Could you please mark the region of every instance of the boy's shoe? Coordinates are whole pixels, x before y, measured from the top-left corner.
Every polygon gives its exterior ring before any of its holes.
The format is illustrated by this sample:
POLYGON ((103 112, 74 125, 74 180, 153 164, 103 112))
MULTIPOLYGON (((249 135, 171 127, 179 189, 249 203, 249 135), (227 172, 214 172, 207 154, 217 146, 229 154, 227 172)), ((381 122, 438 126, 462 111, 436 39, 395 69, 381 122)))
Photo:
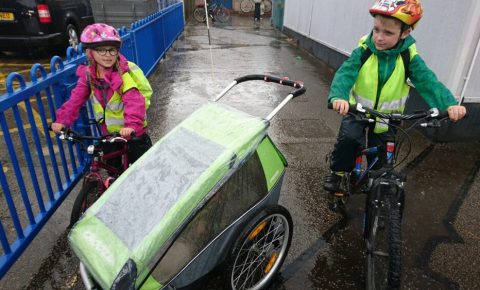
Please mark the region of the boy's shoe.
POLYGON ((336 172, 331 172, 331 174, 324 177, 324 189, 330 192, 337 192, 341 190, 340 186, 343 174, 344 173, 336 172))

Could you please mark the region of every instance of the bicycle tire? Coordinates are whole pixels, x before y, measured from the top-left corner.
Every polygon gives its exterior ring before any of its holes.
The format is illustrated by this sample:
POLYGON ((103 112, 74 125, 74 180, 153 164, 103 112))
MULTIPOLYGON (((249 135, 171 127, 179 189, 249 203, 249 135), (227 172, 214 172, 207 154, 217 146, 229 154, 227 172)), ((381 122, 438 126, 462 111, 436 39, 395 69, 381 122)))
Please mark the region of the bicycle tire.
POLYGON ((372 203, 367 208, 367 222, 370 226, 367 226, 366 245, 367 249, 366 258, 366 289, 370 290, 387 289, 399 289, 401 282, 402 260, 401 220, 401 214, 400 209, 393 197, 387 197, 384 201, 383 207, 375 207, 372 203), (382 217, 382 213, 386 213, 383 218, 387 219, 382 228, 381 221, 382 217))
POLYGON ((253 11, 254 4, 253 4, 252 0, 242 0, 240 4, 240 8, 242 12, 247 13, 253 11))
POLYGON ((99 180, 91 180, 85 183, 77 196, 75 200, 72 208, 69 227, 72 227, 80 218, 83 213, 100 197, 101 193, 101 186, 99 180))
POLYGON ((193 16, 195 20, 202 23, 203 21, 204 23, 206 19, 205 10, 204 8, 196 8, 194 11, 193 16))
POLYGON ((243 230, 230 250, 226 260, 226 269, 223 276, 225 284, 225 289, 236 290, 248 289, 255 290, 266 289, 274 280, 287 255, 291 243, 293 232, 293 223, 290 213, 283 207, 278 205, 265 208, 252 219, 243 230))
POLYGON ((224 7, 220 7, 222 8, 217 9, 216 14, 216 19, 223 23, 227 22, 230 18, 230 15, 229 10, 224 7))
POLYGON ((264 6, 264 13, 268 13, 271 12, 272 8, 272 2, 268 0, 264 0, 263 2, 264 6))

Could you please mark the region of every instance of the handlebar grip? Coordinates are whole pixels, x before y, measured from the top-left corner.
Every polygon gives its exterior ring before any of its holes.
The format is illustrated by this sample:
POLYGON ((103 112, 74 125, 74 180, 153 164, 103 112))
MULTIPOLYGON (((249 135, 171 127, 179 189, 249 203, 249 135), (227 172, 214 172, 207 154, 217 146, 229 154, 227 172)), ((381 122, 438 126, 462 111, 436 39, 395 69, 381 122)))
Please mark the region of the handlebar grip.
MULTIPOLYGON (((358 112, 357 108, 355 104, 349 104, 349 108, 348 112, 353 113, 357 113, 355 112, 359 113, 358 112)), ((327 104, 328 109, 332 109, 333 111, 333 103, 329 102, 328 101, 328 106, 327 104)))
POLYGON ((303 94, 306 92, 306 89, 303 85, 301 88, 296 90, 292 92, 293 98, 294 98, 303 94))
POLYGON ((437 116, 436 119, 442 119, 449 118, 449 116, 448 111, 443 111, 439 112, 438 118, 437 116))
POLYGON ((297 90, 292 91, 291 94, 292 94, 294 98, 303 94, 306 92, 306 89, 301 82, 298 81, 294 81, 284 78, 277 77, 268 75, 252 74, 253 75, 248 75, 237 78, 235 80, 237 84, 240 83, 247 81, 256 80, 262 80, 266 82, 272 82, 280 84, 285 86, 289 86, 294 88, 297 90))

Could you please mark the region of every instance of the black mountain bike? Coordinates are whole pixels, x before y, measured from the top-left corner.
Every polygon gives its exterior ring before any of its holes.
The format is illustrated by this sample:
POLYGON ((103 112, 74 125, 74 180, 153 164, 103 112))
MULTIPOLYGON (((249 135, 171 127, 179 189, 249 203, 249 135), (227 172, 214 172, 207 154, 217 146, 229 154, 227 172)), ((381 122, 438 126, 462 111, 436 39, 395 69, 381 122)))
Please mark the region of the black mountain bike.
POLYGON ((372 109, 362 107, 360 103, 350 106, 349 114, 353 114, 359 122, 375 123, 375 120, 394 127, 405 136, 400 140, 392 140, 386 143, 386 160, 380 169, 372 170, 379 161, 385 158, 379 153, 384 151, 377 147, 363 148, 359 153, 355 161, 355 167, 353 171, 345 174, 342 178, 341 190, 332 194, 332 209, 339 210, 344 206, 350 196, 355 193, 367 193, 364 222, 364 238, 366 246, 366 289, 398 289, 401 283, 402 261, 402 248, 401 225, 405 196, 406 173, 394 169, 405 160, 411 152, 412 142, 407 132, 415 127, 441 127, 441 121, 448 118, 448 112, 440 113, 437 109, 433 109, 412 114, 382 113, 372 109), (409 146, 408 151, 401 161, 397 162, 397 153, 406 139, 409 146), (416 121, 405 128, 399 127, 400 122, 407 120, 416 121), (364 157, 368 156, 370 161, 367 165, 364 157))

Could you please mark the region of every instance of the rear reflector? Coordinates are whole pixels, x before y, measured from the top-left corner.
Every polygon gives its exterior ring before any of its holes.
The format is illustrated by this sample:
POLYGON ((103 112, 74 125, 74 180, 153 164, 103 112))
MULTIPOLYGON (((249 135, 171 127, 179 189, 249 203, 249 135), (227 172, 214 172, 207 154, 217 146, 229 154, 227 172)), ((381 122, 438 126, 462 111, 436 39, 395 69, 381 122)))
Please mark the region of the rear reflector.
POLYGON ((51 23, 52 21, 48 6, 49 5, 43 4, 37 4, 37 7, 39 18, 40 23, 46 24, 47 23, 51 23))

